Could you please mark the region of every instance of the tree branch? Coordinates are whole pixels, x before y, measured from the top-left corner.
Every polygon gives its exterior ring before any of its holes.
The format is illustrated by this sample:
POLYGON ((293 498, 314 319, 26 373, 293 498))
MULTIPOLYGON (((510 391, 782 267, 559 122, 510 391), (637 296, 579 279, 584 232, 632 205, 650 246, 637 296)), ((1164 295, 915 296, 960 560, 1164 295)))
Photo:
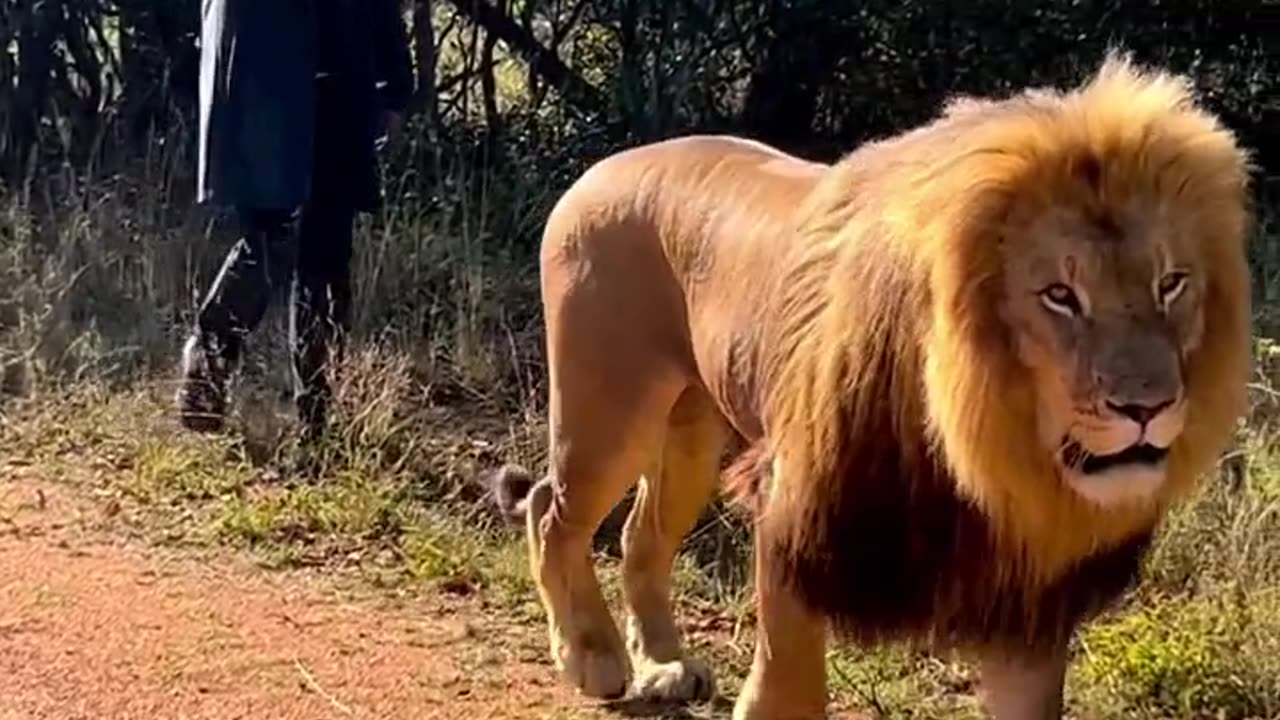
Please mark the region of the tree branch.
POLYGON ((603 94, 564 63, 554 50, 545 47, 529 32, 506 14, 485 0, 453 0, 453 4, 461 14, 504 43, 510 50, 524 59, 547 83, 556 89, 570 106, 589 115, 600 115, 606 112, 608 104, 603 94))

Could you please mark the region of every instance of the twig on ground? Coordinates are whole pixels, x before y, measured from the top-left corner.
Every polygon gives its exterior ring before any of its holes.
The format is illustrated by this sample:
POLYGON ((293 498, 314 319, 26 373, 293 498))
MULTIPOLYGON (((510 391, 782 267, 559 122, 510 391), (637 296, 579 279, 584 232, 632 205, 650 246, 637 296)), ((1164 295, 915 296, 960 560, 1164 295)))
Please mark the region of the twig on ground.
POLYGON ((308 687, 326 700, 333 706, 347 715, 352 716, 355 714, 351 708, 343 704, 323 689, 315 679, 295 656, 294 661, 295 667, 303 678, 305 683, 308 687))

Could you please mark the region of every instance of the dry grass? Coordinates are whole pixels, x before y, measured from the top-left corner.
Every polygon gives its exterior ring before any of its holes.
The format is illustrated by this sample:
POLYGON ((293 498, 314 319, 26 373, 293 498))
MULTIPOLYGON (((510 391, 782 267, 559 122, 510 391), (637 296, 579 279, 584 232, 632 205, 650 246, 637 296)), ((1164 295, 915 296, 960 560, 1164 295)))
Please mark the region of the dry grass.
MULTIPOLYGON (((0 199, 0 443, 12 462, 38 464, 48 473, 114 498, 127 525, 157 542, 239 547, 269 566, 316 565, 360 574, 377 585, 428 584, 448 592, 486 592, 505 609, 541 623, 518 532, 497 522, 474 479, 478 469, 504 459, 541 467, 544 449, 543 374, 533 241, 555 189, 493 173, 454 172, 445 183, 425 189, 404 178, 389 186, 399 200, 358 228, 356 343, 336 378, 339 400, 322 483, 295 483, 285 470, 294 435, 278 309, 255 337, 237 393, 237 415, 225 437, 194 437, 178 432, 169 409, 176 351, 197 299, 231 240, 220 217, 185 204, 183 159, 155 158, 116 178, 90 184, 56 176, 0 199)), ((1271 418, 1280 417, 1280 351, 1260 343, 1256 409, 1240 432, 1239 451, 1193 504, 1173 517, 1149 563, 1148 581, 1114 614, 1092 625, 1080 640, 1069 683, 1076 717, 1280 718, 1280 455, 1271 418)), ((863 654, 840 649, 831 655, 833 687, 844 700, 885 717, 977 718, 971 670, 959 662, 893 650, 863 654)), ((713 651, 726 691, 732 693, 749 659, 750 610, 743 527, 716 507, 696 530, 680 563, 681 612, 717 621, 722 629, 713 651)), ((602 555, 615 554, 618 514, 599 537, 602 555)), ((616 567, 606 561, 604 576, 614 594, 616 567)))

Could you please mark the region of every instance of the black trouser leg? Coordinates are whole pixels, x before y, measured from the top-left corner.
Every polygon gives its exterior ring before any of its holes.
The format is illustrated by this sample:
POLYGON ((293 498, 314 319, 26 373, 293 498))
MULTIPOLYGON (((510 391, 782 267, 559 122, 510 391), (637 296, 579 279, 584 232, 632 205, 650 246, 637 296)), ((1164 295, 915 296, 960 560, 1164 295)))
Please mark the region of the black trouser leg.
POLYGON ((287 210, 255 210, 243 209, 238 212, 243 234, 227 256, 219 273, 208 290, 198 316, 198 328, 207 351, 213 353, 230 366, 238 362, 246 336, 255 330, 261 321, 276 288, 282 287, 294 270, 297 242, 293 224, 295 213, 287 210))
POLYGON ((300 228, 298 260, 292 288, 290 329, 296 403, 304 434, 313 439, 323 430, 332 393, 326 371, 341 355, 350 320, 352 235, 354 211, 350 209, 335 209, 309 206, 303 209, 300 228))
POLYGON ((294 213, 287 211, 241 210, 242 236, 226 257, 199 310, 195 332, 188 339, 182 351, 183 378, 176 399, 182 424, 190 430, 211 432, 222 429, 227 405, 227 387, 230 376, 240 361, 245 339, 259 324, 275 289, 280 287, 293 270, 296 247, 292 221, 294 213))

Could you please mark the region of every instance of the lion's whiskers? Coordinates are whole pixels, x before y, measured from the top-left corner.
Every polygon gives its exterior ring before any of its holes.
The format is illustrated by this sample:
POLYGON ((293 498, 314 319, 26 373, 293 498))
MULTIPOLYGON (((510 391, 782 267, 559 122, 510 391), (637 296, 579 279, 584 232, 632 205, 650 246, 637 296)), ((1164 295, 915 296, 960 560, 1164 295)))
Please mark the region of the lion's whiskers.
POLYGON ((1067 469, 1073 472, 1080 472, 1085 464, 1090 458, 1091 454, 1082 447, 1079 442, 1068 438, 1064 438, 1059 453, 1062 460, 1067 469))

